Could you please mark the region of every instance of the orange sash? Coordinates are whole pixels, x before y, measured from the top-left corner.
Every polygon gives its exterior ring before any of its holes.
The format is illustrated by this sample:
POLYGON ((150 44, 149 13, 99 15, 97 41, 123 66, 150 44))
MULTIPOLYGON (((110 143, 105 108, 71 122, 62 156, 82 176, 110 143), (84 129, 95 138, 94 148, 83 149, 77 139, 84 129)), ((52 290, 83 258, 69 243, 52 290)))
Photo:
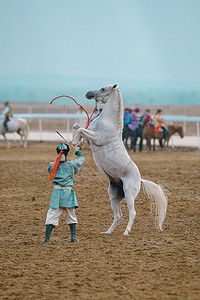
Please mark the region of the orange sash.
POLYGON ((154 132, 158 133, 161 126, 162 126, 163 122, 160 123, 160 124, 155 127, 154 132))
POLYGON ((50 181, 52 181, 54 179, 58 166, 60 162, 63 151, 60 151, 60 152, 57 157, 51 169, 52 171, 50 177, 50 181))

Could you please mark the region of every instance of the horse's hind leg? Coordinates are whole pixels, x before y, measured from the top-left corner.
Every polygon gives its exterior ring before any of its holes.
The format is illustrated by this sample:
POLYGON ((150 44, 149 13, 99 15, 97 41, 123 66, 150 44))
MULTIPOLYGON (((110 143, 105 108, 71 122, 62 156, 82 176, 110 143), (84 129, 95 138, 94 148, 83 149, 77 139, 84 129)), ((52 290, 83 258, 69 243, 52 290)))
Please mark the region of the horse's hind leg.
POLYGON ((25 135, 24 140, 24 148, 28 147, 27 146, 27 137, 25 135))
POLYGON ((102 234, 111 234, 114 230, 120 220, 122 216, 121 208, 120 207, 121 201, 120 201, 116 199, 110 199, 111 201, 111 205, 114 215, 114 220, 112 224, 109 229, 105 232, 102 232, 102 234))
POLYGON ((19 141, 21 148, 23 145, 23 136, 24 136, 22 131, 21 130, 20 128, 17 132, 19 134, 20 138, 20 143, 19 141))
POLYGON ((114 230, 120 220, 122 216, 121 207, 120 208, 121 201, 124 196, 122 187, 115 185, 115 183, 110 183, 109 188, 109 195, 111 203, 111 205, 114 215, 114 220, 112 224, 109 229, 105 232, 102 232, 102 234, 111 234, 114 230))
POLYGON ((140 188, 140 184, 138 184, 138 187, 133 187, 133 184, 129 183, 131 184, 124 184, 124 191, 127 204, 129 212, 129 221, 125 230, 124 235, 128 235, 128 234, 131 230, 136 214, 135 207, 134 208, 134 203, 138 193, 139 193, 140 188))
POLYGON ((124 139, 124 144, 127 149, 128 149, 128 147, 127 138, 124 139))
POLYGON ((6 143, 7 143, 7 147, 10 148, 10 143, 8 139, 7 139, 5 134, 2 134, 4 138, 6 143))
POLYGON ((142 130, 139 136, 140 138, 139 147, 139 151, 142 152, 143 148, 143 139, 142 130))
POLYGON ((155 139, 153 139, 153 151, 155 151, 155 139))
POLYGON ((27 138, 25 133, 23 132, 25 131, 22 131, 22 135, 21 139, 22 141, 22 145, 24 148, 27 147, 27 138))
POLYGON ((151 152, 151 140, 150 139, 146 139, 146 144, 148 153, 150 150, 151 152))

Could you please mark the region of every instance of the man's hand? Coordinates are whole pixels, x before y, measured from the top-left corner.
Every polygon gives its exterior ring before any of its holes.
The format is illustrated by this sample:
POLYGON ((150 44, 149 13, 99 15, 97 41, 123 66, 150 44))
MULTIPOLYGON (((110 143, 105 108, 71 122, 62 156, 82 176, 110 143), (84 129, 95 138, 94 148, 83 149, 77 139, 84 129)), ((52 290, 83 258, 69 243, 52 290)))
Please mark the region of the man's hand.
POLYGON ((74 147, 75 150, 81 150, 82 146, 82 141, 79 141, 74 147))
POLYGON ((77 157, 83 156, 81 152, 81 150, 80 152, 79 150, 75 152, 75 155, 79 156, 77 157))
POLYGON ((73 148, 77 151, 81 149, 79 145, 77 145, 73 148))

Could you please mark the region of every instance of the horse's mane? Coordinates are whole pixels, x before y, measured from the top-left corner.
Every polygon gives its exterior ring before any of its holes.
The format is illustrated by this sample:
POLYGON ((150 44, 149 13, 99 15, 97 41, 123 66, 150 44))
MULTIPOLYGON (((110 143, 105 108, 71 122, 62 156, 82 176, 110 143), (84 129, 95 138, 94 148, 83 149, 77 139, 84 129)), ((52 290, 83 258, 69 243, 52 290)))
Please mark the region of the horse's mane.
POLYGON ((169 125, 167 126, 169 130, 169 128, 176 130, 177 132, 180 128, 181 129, 183 130, 183 126, 181 125, 169 125))
MULTIPOLYGON (((117 118, 116 123, 112 125, 116 126, 116 128, 120 130, 120 133, 122 133, 123 127, 123 119, 124 109, 122 97, 120 92, 118 88, 117 90, 116 88, 115 93, 116 91, 115 95, 117 98, 118 104, 118 108, 117 105, 113 108, 113 113, 115 109, 115 111, 117 118)), ((100 121, 101 117, 102 119, 106 110, 103 109, 103 110, 99 117, 98 118, 100 121)), ((115 102, 116 104, 116 101, 115 102)))
POLYGON ((117 126, 120 130, 122 133, 123 125, 123 115, 124 111, 123 102, 121 94, 119 90, 117 90, 118 94, 119 106, 119 116, 117 124, 117 126))

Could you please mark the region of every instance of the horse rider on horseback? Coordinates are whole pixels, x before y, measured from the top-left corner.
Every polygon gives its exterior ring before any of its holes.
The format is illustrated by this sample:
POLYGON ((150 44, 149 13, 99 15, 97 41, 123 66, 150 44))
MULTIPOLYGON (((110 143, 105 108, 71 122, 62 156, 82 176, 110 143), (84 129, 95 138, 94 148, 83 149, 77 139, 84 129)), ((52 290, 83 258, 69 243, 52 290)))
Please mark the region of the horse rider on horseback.
MULTIPOLYGON (((129 129, 133 132, 133 137, 131 143, 131 150, 132 148, 135 152, 136 151, 136 147, 137 137, 142 135, 141 134, 142 128, 139 123, 139 119, 140 119, 137 113, 141 111, 140 110, 139 108, 136 108, 131 111, 131 122, 132 123, 128 124, 129 129)), ((139 151, 142 151, 142 139, 139 145, 139 151)))
POLYGON ((127 108, 125 108, 124 113, 124 127, 125 129, 128 125, 129 124, 131 123, 131 109, 127 108))
POLYGON ((158 109, 155 114, 153 121, 153 124, 155 128, 154 131, 159 134, 163 132, 164 136, 164 138, 167 142, 168 138, 168 131, 167 127, 163 124, 164 119, 162 117, 161 119, 161 114, 162 110, 160 109, 158 109))
POLYGON ((78 240, 75 236, 76 230, 77 218, 75 213, 75 209, 78 208, 78 204, 77 199, 75 193, 72 188, 74 181, 74 175, 78 173, 82 167, 85 161, 84 157, 80 151, 76 151, 75 154, 79 157, 71 161, 67 160, 68 153, 70 150, 69 145, 61 143, 56 149, 58 155, 55 162, 50 162, 49 164, 48 171, 50 175, 50 181, 52 181, 54 186, 51 197, 49 209, 47 213, 46 222, 46 229, 45 240, 39 244, 49 242, 52 229, 59 224, 59 217, 65 209, 67 213, 66 218, 66 223, 70 226, 71 238, 71 242, 78 242, 78 240))
POLYGON ((122 136, 123 141, 126 135, 129 130, 128 124, 132 123, 131 122, 131 110, 129 108, 125 108, 124 113, 123 124, 124 124, 122 136))
POLYGON ((131 113, 131 120, 130 124, 128 124, 129 129, 133 131, 137 129, 139 126, 139 118, 137 114, 140 110, 139 108, 136 108, 132 110, 131 113))
POLYGON ((8 132, 8 128, 7 124, 11 119, 13 117, 12 113, 12 109, 10 105, 9 106, 9 102, 5 102, 4 105, 5 108, 4 109, 2 113, 3 114, 5 118, 3 124, 4 127, 6 132, 8 132))
POLYGON ((146 109, 144 113, 141 117, 140 119, 140 123, 143 128, 146 127, 150 127, 153 120, 152 119, 150 113, 150 109, 146 109))

